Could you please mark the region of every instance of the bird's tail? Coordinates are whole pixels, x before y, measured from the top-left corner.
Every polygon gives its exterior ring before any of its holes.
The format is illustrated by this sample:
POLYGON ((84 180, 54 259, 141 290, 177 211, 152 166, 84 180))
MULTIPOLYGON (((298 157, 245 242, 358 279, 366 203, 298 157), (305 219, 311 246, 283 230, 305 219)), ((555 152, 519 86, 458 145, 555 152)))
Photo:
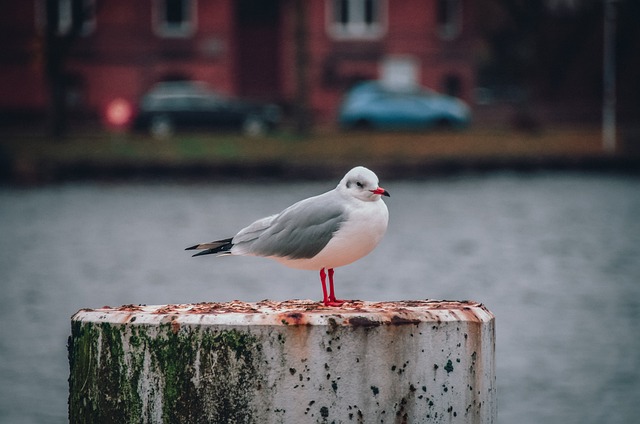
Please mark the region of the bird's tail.
POLYGON ((233 246, 232 238, 215 241, 209 243, 205 243, 197 244, 193 246, 187 248, 184 250, 203 250, 193 255, 193 257, 211 254, 228 255, 232 253, 230 251, 233 246))

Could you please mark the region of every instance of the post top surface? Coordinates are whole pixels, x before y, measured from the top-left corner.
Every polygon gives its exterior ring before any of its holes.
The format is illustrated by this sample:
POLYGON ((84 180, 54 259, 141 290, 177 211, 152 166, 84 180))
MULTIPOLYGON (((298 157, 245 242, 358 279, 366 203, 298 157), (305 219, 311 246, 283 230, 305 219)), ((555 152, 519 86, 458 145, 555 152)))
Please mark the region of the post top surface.
POLYGON ((418 324, 424 322, 488 322, 494 319, 493 315, 483 304, 472 301, 418 300, 372 302, 356 300, 347 302, 342 307, 325 307, 322 303, 309 300, 301 300, 246 302, 236 300, 229 302, 208 302, 189 304, 151 305, 125 305, 118 307, 105 306, 101 308, 92 309, 86 308, 79 311, 72 317, 72 321, 120 324, 161 324, 168 323, 184 325, 319 325, 365 327, 384 325, 418 324))

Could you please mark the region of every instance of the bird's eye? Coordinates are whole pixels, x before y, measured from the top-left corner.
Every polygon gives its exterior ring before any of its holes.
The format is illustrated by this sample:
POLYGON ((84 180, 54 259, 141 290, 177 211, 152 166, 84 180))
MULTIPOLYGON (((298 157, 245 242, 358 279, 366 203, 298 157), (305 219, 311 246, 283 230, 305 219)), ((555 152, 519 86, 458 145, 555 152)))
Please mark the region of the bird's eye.
POLYGON ((357 182, 356 185, 360 188, 364 187, 362 186, 364 185, 360 182, 357 182))

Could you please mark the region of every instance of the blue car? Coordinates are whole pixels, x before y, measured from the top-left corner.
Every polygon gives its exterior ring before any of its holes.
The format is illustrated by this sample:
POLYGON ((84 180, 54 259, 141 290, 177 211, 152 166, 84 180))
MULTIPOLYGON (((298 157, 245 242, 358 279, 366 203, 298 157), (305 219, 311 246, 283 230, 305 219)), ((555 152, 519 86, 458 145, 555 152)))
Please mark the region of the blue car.
POLYGON ((469 125, 471 118, 470 109, 462 100, 423 88, 419 88, 403 90, 395 90, 387 88, 377 81, 368 81, 357 84, 345 96, 340 109, 338 120, 341 127, 348 129, 417 129, 440 128, 463 128, 469 125))

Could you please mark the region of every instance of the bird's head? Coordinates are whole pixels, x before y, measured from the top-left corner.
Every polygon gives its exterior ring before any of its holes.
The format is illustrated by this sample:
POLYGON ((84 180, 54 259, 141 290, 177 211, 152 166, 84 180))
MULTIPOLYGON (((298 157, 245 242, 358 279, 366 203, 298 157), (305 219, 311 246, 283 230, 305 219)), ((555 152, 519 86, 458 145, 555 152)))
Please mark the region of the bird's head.
POLYGON ((383 196, 391 197, 390 195, 384 188, 380 187, 378 177, 370 170, 362 166, 358 166, 350 170, 339 183, 337 187, 338 191, 349 196, 365 201, 372 201, 379 200, 383 196))

